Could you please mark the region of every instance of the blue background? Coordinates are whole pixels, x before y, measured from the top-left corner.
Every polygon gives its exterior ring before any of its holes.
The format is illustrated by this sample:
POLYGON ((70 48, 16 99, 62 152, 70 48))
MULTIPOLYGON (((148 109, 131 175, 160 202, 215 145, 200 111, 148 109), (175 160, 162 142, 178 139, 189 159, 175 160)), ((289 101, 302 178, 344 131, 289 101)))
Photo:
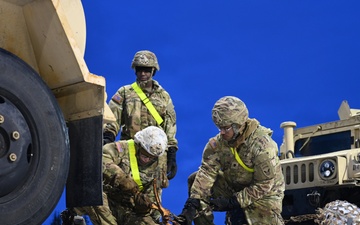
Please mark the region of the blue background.
MULTIPOLYGON (((225 95, 235 95, 245 102, 250 112, 250 117, 258 119, 263 125, 275 131, 273 137, 280 147, 283 133, 279 125, 285 121, 295 121, 299 127, 336 120, 338 119, 337 111, 342 101, 347 100, 352 108, 360 108, 359 93, 360 73, 360 1, 306 0, 282 0, 276 1, 262 0, 192 1, 188 0, 178 1, 121 1, 109 0, 107 1, 83 1, 87 25, 87 41, 85 59, 91 72, 106 77, 108 101, 120 86, 132 83, 135 79, 134 72, 129 68, 135 51, 147 49, 156 53, 161 68, 154 78, 169 92, 173 100, 177 115, 179 149, 177 157, 178 165, 178 173, 163 194, 163 205, 174 213, 179 214, 187 197, 187 177, 200 166, 202 150, 209 138, 218 132, 211 119, 211 110, 216 100, 225 95)), ((59 213, 66 207, 63 197, 54 211, 59 213)), ((224 217, 223 213, 216 213, 215 224, 223 224, 224 217)), ((52 214, 44 224, 50 224, 52 214)))

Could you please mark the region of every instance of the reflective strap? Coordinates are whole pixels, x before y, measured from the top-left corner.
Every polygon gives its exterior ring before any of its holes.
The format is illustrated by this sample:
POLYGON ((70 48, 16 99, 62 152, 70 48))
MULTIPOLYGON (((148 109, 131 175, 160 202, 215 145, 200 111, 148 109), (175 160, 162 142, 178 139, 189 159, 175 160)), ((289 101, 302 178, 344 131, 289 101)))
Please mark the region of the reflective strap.
POLYGON ((232 152, 232 153, 235 157, 235 158, 240 165, 246 170, 249 172, 254 172, 254 169, 250 168, 244 164, 244 163, 239 156, 237 152, 237 151, 234 150, 234 148, 230 148, 232 152))
POLYGON ((137 161, 136 156, 135 152, 136 153, 134 142, 134 140, 130 140, 126 141, 128 142, 129 149, 130 165, 134 181, 138 184, 140 191, 143 189, 143 186, 140 179, 140 176, 137 161))
POLYGON ((132 86, 134 90, 138 95, 145 105, 153 117, 156 121, 158 125, 161 125, 163 122, 163 120, 151 102, 147 97, 142 90, 135 81, 131 86, 132 86))

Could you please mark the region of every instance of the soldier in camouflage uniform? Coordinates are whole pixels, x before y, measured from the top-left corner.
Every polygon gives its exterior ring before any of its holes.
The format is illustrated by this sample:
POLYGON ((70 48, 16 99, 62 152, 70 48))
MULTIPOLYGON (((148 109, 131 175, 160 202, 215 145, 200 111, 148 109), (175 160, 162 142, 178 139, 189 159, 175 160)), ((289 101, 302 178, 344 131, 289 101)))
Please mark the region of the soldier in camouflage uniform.
POLYGON ((201 165, 198 171, 189 176, 189 196, 179 217, 179 223, 190 225, 193 219, 196 225, 214 224, 212 211, 226 211, 226 225, 243 224, 256 225, 265 224, 274 225, 285 224, 280 214, 282 210, 282 202, 284 194, 284 180, 279 161, 277 144, 271 139, 272 131, 260 125, 257 120, 248 118, 248 111, 244 103, 238 98, 231 96, 226 96, 216 102, 212 110, 212 118, 220 133, 209 140, 204 150, 201 165))
MULTIPOLYGON (((159 159, 164 153, 167 147, 167 137, 162 129, 154 126, 150 126, 138 132, 134 136, 134 140, 122 140, 107 144, 103 148, 103 169, 104 189, 103 198, 105 203, 101 206, 75 208, 75 212, 79 215, 87 214, 94 225, 153 225, 160 224, 160 214, 157 210, 151 209, 151 205, 156 201, 153 186, 155 180, 158 194, 162 189, 168 187, 168 181, 166 171, 166 165, 160 164, 159 159)), ((66 223, 72 225, 75 223, 66 223)))
POLYGON ((133 138, 136 132, 150 126, 157 126, 162 128, 166 133, 168 140, 168 147, 166 153, 161 159, 162 163, 167 164, 167 172, 169 180, 175 177, 177 171, 176 154, 178 147, 177 139, 175 138, 176 132, 176 116, 171 97, 165 89, 161 87, 159 83, 152 79, 156 72, 160 70, 157 58, 154 53, 147 50, 143 50, 136 53, 132 61, 131 68, 135 70, 136 79, 136 83, 130 85, 126 85, 120 88, 113 96, 109 103, 109 105, 116 118, 116 122, 107 124, 104 129, 104 144, 113 142, 119 131, 121 131, 121 140, 127 140, 133 138), (146 97, 145 102, 150 101, 163 121, 158 123, 151 112, 140 98, 133 85, 137 85, 142 90, 146 97))
POLYGON ((156 201, 153 188, 153 183, 155 179, 158 194, 161 193, 161 189, 168 187, 168 180, 166 176, 166 166, 159 165, 159 157, 163 155, 167 147, 167 137, 163 130, 154 126, 150 126, 136 133, 134 137, 134 161, 131 160, 131 147, 130 140, 126 141, 119 141, 107 144, 103 147, 104 183, 104 190, 107 195, 110 208, 117 221, 118 224, 138 225, 148 225, 159 224, 160 215, 158 211, 151 209, 151 203, 156 201), (132 164, 137 161, 138 166, 133 167, 132 164), (136 179, 136 172, 139 176, 139 180, 136 179))
POLYGON ((86 215, 90 217, 92 224, 97 225, 117 225, 116 218, 113 216, 111 211, 109 207, 107 195, 103 192, 103 205, 101 206, 89 206, 72 208, 64 210, 61 214, 62 224, 63 225, 86 225, 84 218, 81 216, 86 215))

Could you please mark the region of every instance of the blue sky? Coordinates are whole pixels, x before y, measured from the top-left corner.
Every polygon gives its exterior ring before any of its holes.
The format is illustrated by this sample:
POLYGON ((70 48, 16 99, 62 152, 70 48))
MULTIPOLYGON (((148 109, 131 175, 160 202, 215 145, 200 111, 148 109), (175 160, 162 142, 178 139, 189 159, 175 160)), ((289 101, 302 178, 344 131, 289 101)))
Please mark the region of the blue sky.
MULTIPOLYGON (((161 69, 154 78, 169 92, 173 100, 177 115, 179 150, 177 155, 178 165, 178 173, 163 194, 163 204, 175 214, 179 214, 187 197, 187 177, 200 166, 202 150, 209 138, 217 134, 217 130, 211 119, 211 110, 216 100, 225 95, 234 95, 243 100, 249 109, 250 117, 258 119, 263 125, 275 131, 273 137, 280 147, 283 133, 279 125, 285 121, 295 121, 299 127, 338 119, 337 112, 342 100, 347 100, 352 108, 360 108, 359 94, 360 76, 360 1, 307 0, 267 1, 263 0, 191 1, 131 1, 127 2, 111 0, 108 1, 83 1, 87 24, 87 41, 85 59, 91 72, 106 77, 108 98, 112 96, 120 86, 132 83, 135 79, 134 73, 130 68, 132 58, 136 51, 146 49, 156 52, 161 69)), ((223 224, 223 213, 216 215, 215 224, 223 224)), ((63 198, 55 210, 60 212, 66 207, 63 198)))

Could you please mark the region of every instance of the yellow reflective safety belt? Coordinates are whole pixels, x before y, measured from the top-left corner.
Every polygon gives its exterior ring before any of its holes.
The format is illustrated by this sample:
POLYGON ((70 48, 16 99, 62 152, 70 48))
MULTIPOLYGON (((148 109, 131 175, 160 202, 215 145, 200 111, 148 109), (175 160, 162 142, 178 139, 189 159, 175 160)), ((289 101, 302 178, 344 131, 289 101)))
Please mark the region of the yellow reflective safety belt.
POLYGON ((163 122, 163 120, 151 102, 147 97, 142 90, 135 81, 131 86, 132 86, 134 90, 138 95, 145 105, 153 117, 156 121, 158 125, 161 125, 163 122))
POLYGON ((130 165, 134 181, 138 184, 140 191, 143 189, 143 186, 141 181, 136 157, 136 152, 135 147, 134 140, 130 140, 126 141, 128 142, 129 149, 130 165))
POLYGON ((240 165, 246 170, 249 172, 254 172, 254 169, 250 168, 244 164, 244 163, 239 156, 237 152, 234 148, 230 148, 232 152, 232 153, 235 157, 235 158, 240 165))

